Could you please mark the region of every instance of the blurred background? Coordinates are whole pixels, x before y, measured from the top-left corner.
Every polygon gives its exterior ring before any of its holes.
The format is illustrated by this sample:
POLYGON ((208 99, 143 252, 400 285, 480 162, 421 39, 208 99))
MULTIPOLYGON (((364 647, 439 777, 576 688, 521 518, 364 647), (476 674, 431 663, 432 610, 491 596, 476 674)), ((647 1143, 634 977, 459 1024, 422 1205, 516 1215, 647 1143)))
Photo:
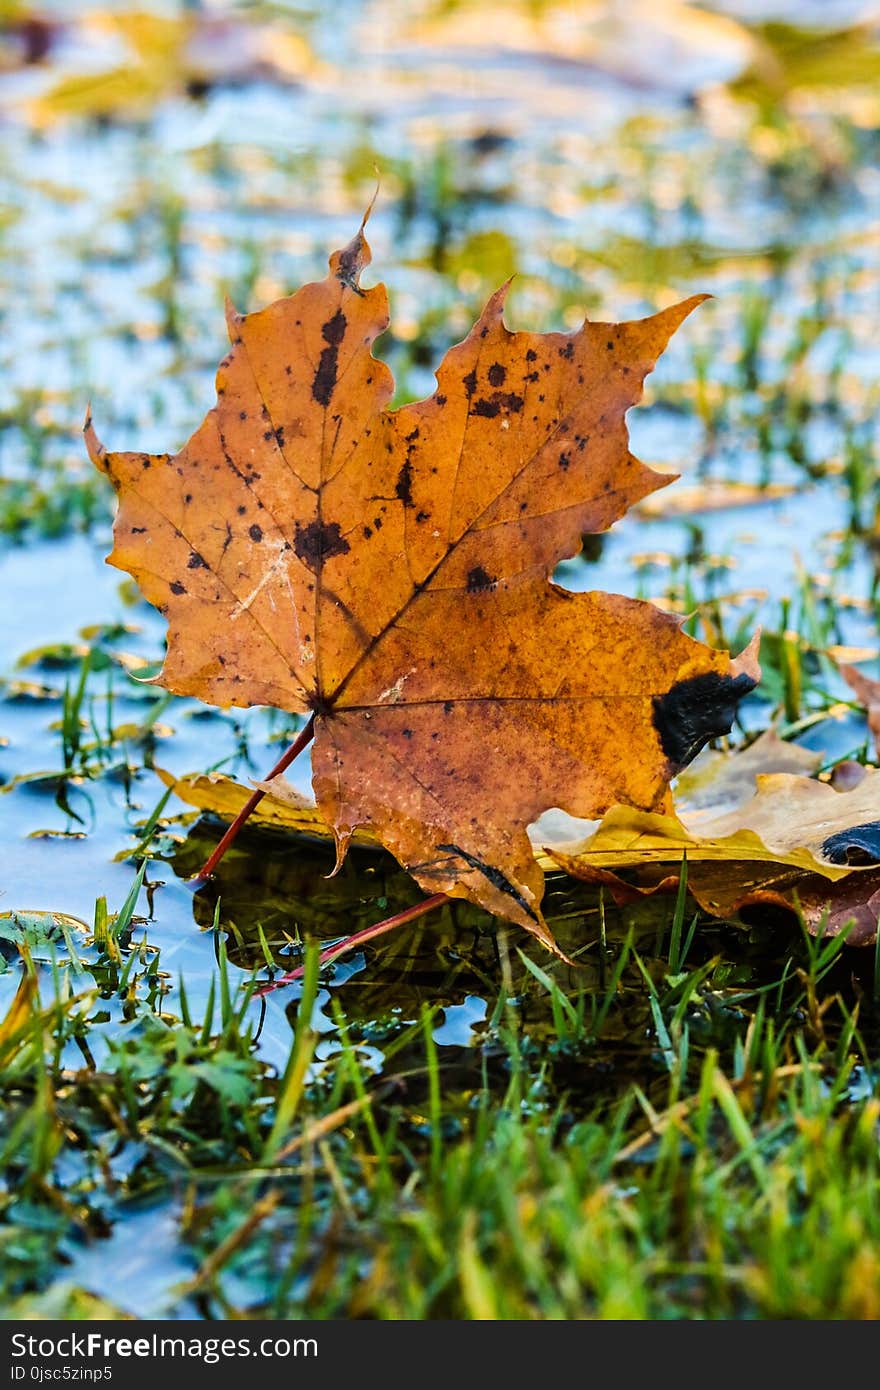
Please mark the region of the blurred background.
MULTIPOLYGON (((376 275, 390 285, 393 326, 379 348, 395 369, 399 400, 430 393, 439 355, 465 333, 487 294, 514 273, 509 324, 542 329, 577 326, 584 316, 635 317, 700 289, 717 296, 682 330, 650 385, 649 409, 632 415, 637 453, 686 476, 641 509, 647 524, 605 544, 598 584, 650 593, 715 625, 715 639, 734 642, 756 618, 778 627, 778 600, 800 603, 803 584, 848 572, 835 606, 873 595, 877 540, 875 468, 880 147, 880 7, 857 0, 728 0, 704 9, 674 0, 516 1, 495 7, 470 0, 340 0, 330 8, 286 3, 91 3, 0 0, 0 312, 0 534, 14 543, 89 532, 105 545, 110 491, 87 464, 78 434, 87 399, 111 446, 177 449, 211 403, 213 370, 224 350, 223 293, 248 310, 322 273, 327 253, 349 239, 379 180, 371 231, 376 275)), ((76 617, 90 561, 76 545, 29 564, 19 549, 3 554, 4 587, 29 592, 47 565, 70 576, 44 624, 45 594, 27 607, 40 639, 59 638, 58 601, 76 617)), ((854 609, 835 640, 862 643, 864 627, 854 609)), ((24 614, 7 612, 0 636, 14 647, 24 614)), ((585 587, 577 565, 566 582, 585 587)))
POLYGON ((573 330, 584 318, 639 316, 699 290, 715 296, 678 333, 630 422, 637 454, 682 476, 558 571, 563 584, 645 595, 686 616, 691 632, 737 650, 761 622, 764 683, 742 711, 746 729, 777 721, 831 760, 864 746, 864 724, 834 698, 843 689, 833 661, 842 655, 877 674, 878 469, 876 465, 880 217, 880 7, 857 0, 725 0, 707 8, 672 0, 506 0, 338 0, 331 8, 290 3, 110 3, 0 0, 0 676, 1 823, 19 847, 7 892, 16 903, 45 900, 47 883, 63 883, 64 908, 89 916, 98 882, 125 894, 130 867, 112 860, 162 792, 154 761, 181 771, 217 765, 243 780, 263 773, 292 725, 275 711, 217 711, 162 697, 132 680, 160 663, 165 625, 118 572, 106 567, 113 494, 85 457, 80 430, 88 401, 109 447, 177 450, 213 403, 213 372, 226 347, 223 295, 246 311, 323 274, 329 252, 350 240, 379 182, 370 228, 375 275, 389 284, 393 325, 378 347, 396 374, 398 402, 432 392, 435 363, 466 332, 487 296, 510 275, 509 326, 573 330))

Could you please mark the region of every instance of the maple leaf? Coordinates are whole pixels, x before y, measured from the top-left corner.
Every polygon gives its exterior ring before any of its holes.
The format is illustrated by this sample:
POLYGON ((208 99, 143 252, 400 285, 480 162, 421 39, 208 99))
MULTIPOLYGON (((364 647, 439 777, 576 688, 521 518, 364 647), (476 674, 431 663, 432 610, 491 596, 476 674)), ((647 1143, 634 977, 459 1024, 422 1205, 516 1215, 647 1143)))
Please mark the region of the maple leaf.
POLYGON ((429 892, 465 897, 527 929, 556 949, 540 910, 543 882, 525 828, 551 805, 591 818, 618 801, 651 810, 662 804, 668 781, 710 738, 729 730, 737 703, 760 677, 752 647, 736 661, 685 636, 677 619, 644 602, 604 593, 570 593, 549 581, 557 562, 578 552, 583 534, 604 531, 639 499, 669 482, 630 454, 625 417, 673 332, 704 296, 697 296, 644 320, 614 324, 587 322, 574 334, 510 332, 502 321, 506 286, 493 295, 468 337, 445 354, 431 398, 391 411, 393 378, 370 348, 389 323, 386 288, 359 285, 371 257, 362 226, 350 244, 331 257, 328 277, 245 317, 227 308, 231 347, 217 374, 217 403, 179 454, 107 453, 88 418, 84 431, 91 459, 112 479, 120 498, 110 563, 128 571, 169 622, 168 649, 158 682, 172 691, 223 706, 271 705, 314 718, 313 787, 319 812, 335 832, 339 861, 358 826, 383 843, 429 892))

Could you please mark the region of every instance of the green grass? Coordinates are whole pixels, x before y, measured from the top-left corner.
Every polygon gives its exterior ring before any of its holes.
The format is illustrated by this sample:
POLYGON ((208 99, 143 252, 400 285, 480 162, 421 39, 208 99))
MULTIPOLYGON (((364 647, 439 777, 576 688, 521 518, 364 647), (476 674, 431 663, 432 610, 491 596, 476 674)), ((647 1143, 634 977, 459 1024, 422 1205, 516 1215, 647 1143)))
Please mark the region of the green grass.
MULTIPOLYGON (((183 980, 172 1013, 159 950, 131 926, 143 866, 117 915, 99 903, 92 938, 79 943, 75 960, 59 940, 53 964, 32 965, 25 940, 18 993, 0 1028, 0 1088, 6 1120, 0 1152, 0 1290, 9 1316, 28 1316, 65 1289, 73 1309, 93 1293, 64 1278, 67 1261, 145 1204, 172 1212, 190 1275, 170 1288, 167 1307, 210 1317, 547 1318, 873 1318, 880 1315, 876 1031, 869 990, 854 993, 845 945, 790 933, 785 949, 740 934, 737 966, 695 931, 682 942, 683 897, 662 926, 612 923, 604 936, 605 986, 591 960, 580 973, 504 948, 486 1018, 465 1049, 434 1042, 435 1009, 424 1003, 412 1021, 385 1022, 383 1071, 368 1062, 369 1020, 346 1014, 346 989, 337 989, 332 1009, 337 1050, 317 1061, 311 1007, 317 983, 313 950, 286 1065, 271 1069, 256 1055, 252 979, 229 965, 219 936, 217 970, 205 1007, 194 1017, 183 980), (90 1051, 109 1012, 126 1020, 95 1059, 90 1051)), ((486 936, 458 964, 466 974, 486 965, 486 936)))

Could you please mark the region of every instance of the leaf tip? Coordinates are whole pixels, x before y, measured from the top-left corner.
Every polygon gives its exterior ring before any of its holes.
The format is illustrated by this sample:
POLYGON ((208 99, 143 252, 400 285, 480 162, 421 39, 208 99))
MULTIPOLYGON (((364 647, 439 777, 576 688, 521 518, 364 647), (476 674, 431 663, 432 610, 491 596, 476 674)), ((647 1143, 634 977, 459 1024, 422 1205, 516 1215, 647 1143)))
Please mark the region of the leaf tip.
POLYGON ((334 833, 336 852, 336 858, 334 866, 331 872, 324 876, 328 879, 335 877, 342 869, 347 853, 352 836, 351 830, 343 831, 334 828, 334 833))
POLYGON ((489 297, 471 333, 483 335, 486 328, 502 324, 505 304, 514 276, 511 276, 489 297))
POLYGON ((244 317, 235 307, 230 297, 227 294, 224 299, 224 309, 227 327, 231 341, 235 341, 238 336, 238 329, 244 317))
POLYGON ((363 215, 359 231, 363 235, 367 223, 371 215, 379 194, 381 183, 381 175, 378 165, 374 164, 374 172, 377 180, 375 189, 371 199, 363 215))
POLYGON ((757 686, 761 679, 761 667, 758 661, 762 631, 761 627, 757 627, 750 641, 740 654, 731 661, 731 673, 734 678, 744 675, 757 686))
POLYGON ((83 435, 88 455, 92 463, 103 472, 107 471, 106 464, 107 450, 98 437, 94 426, 91 407, 91 401, 87 406, 83 426, 83 435))

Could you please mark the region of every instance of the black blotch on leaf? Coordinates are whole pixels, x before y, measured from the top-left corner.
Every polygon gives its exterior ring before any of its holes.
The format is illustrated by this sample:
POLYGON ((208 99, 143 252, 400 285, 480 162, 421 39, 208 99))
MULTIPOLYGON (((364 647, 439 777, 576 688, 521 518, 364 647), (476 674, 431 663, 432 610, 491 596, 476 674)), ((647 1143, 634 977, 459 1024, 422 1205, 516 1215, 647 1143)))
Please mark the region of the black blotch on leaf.
POLYGON ((337 347, 323 349, 312 385, 312 394, 314 399, 323 406, 328 405, 335 387, 337 376, 337 347))
POLYGON ((333 556, 347 553, 350 549, 348 541, 342 536, 338 523, 325 523, 314 521, 305 527, 297 526, 294 538, 294 549, 298 557, 312 570, 317 570, 325 559, 333 556))
POLYGON ((322 336, 329 346, 322 350, 312 386, 313 398, 320 404, 324 406, 328 405, 335 387, 337 378, 338 348, 344 337, 347 319, 340 309, 322 327, 322 336))
POLYGON ((208 568, 207 563, 201 554, 192 550, 188 562, 188 569, 208 568))
POLYGON ((407 460, 400 469, 395 487, 395 495, 407 506, 413 506, 412 490, 413 472, 411 463, 407 460))
POLYGON ((334 346, 340 345, 343 340, 347 324, 346 317, 342 310, 338 310, 322 327, 322 336, 327 343, 334 346))
POLYGON ((490 589, 496 580, 481 566, 477 566, 470 570, 467 576, 467 582, 466 586, 467 592, 482 592, 490 589))
POLYGON ((171 582, 169 586, 172 593, 179 596, 186 593, 187 591, 184 585, 179 581, 176 580, 171 582))
POLYGON ((659 737, 662 751, 675 767, 680 768, 688 764, 708 741, 730 732, 739 701, 754 689, 757 682, 745 673, 733 677, 710 672, 675 683, 667 693, 653 698, 653 722, 659 737))
POLYGON ((259 542, 262 540, 263 536, 262 528, 258 524, 254 523, 249 528, 249 537, 255 542, 259 542))
POLYGON ((499 387, 503 385, 507 374, 505 367, 499 363, 495 363, 488 369, 488 380, 493 387, 499 387))
POLYGON ((870 864, 880 862, 880 820, 851 827, 831 835, 821 845, 822 854, 831 862, 837 864, 870 864))

